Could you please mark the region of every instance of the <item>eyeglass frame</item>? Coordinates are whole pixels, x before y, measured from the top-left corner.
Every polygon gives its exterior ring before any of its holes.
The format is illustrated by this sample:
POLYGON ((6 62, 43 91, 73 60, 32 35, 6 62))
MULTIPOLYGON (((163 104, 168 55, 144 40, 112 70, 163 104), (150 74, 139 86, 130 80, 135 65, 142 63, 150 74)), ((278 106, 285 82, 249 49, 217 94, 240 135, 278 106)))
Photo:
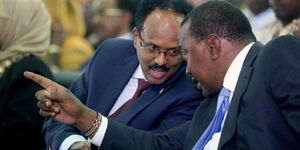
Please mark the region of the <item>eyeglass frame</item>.
POLYGON ((166 54, 165 55, 165 57, 171 59, 169 58, 173 59, 179 57, 177 56, 181 56, 182 58, 182 53, 181 49, 178 48, 180 47, 165 49, 167 51, 163 51, 161 50, 163 49, 158 46, 154 44, 150 44, 146 42, 145 41, 142 37, 141 34, 141 32, 138 33, 139 41, 139 46, 144 49, 146 49, 149 54, 155 54, 155 57, 158 57, 160 53, 166 54), (173 54, 169 52, 173 52, 171 51, 176 51, 178 52, 174 55, 171 55, 173 54), (151 47, 152 46, 154 47, 151 47))

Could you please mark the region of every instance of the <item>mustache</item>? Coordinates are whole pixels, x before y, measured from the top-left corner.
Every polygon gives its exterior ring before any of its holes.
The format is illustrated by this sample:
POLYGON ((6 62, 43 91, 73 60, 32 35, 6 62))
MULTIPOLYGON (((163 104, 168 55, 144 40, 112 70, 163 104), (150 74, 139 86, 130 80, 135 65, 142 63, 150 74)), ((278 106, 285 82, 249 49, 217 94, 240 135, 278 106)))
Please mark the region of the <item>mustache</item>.
POLYGON ((149 69, 151 69, 161 72, 165 72, 169 71, 170 67, 169 69, 166 65, 163 65, 161 66, 155 63, 156 64, 150 65, 149 64, 149 69))

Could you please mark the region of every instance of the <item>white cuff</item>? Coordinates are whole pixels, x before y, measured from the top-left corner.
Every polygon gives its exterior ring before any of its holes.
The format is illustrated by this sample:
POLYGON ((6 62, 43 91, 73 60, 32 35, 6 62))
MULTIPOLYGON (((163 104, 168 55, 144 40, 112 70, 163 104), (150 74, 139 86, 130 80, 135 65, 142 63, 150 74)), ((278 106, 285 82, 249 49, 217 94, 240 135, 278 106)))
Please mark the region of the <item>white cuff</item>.
POLYGON ((82 135, 72 135, 68 137, 67 137, 60 146, 59 149, 60 150, 68 150, 71 146, 71 145, 75 143, 75 142, 86 141, 86 137, 85 139, 82 135))
POLYGON ((100 146, 102 142, 107 129, 108 123, 108 119, 106 117, 102 116, 102 121, 99 128, 96 133, 94 137, 92 139, 88 138, 88 141, 97 146, 100 147, 100 146))

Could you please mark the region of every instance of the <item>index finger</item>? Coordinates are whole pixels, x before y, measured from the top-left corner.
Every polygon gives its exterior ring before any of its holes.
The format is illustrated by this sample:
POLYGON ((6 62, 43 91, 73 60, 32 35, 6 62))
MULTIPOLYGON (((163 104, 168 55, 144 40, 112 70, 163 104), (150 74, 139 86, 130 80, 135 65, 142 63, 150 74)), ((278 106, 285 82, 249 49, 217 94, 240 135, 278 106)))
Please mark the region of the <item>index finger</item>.
POLYGON ((24 75, 25 77, 37 83, 47 90, 47 91, 52 92, 57 91, 61 88, 63 88, 62 86, 51 80, 45 77, 32 72, 26 71, 25 70, 24 75))

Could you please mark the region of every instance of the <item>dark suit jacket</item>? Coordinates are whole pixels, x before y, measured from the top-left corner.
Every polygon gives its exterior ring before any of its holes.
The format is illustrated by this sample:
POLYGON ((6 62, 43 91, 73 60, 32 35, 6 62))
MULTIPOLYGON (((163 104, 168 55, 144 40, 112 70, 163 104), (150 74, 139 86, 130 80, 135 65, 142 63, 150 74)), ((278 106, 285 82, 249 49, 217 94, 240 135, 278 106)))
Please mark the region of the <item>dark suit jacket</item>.
POLYGON ((42 89, 39 85, 24 77, 23 75, 24 71, 31 71, 47 77, 51 79, 51 73, 47 66, 40 60, 34 57, 27 57, 14 64, 8 69, 5 72, 1 78, 0 76, 0 142, 2 146, 0 149, 4 149, 3 145, 9 148, 6 149, 15 150, 25 149, 28 150, 40 150, 45 149, 45 144, 41 132, 42 127, 43 123, 43 118, 39 114, 39 110, 37 106, 37 101, 35 97, 35 92, 42 89))
MULTIPOLYGON (((116 119, 120 123, 139 129, 151 131, 156 133, 160 133, 179 125, 184 122, 191 119, 202 98, 200 93, 190 79, 185 74, 185 64, 182 64, 176 74, 161 85, 154 85, 145 91, 143 95, 116 119)), ((85 104, 89 107, 107 116, 117 99, 132 76, 138 66, 138 61, 135 48, 133 46, 133 41, 117 39, 111 39, 104 42, 98 49, 90 63, 86 71, 81 78, 74 83, 71 87, 71 91, 85 104)), ((73 128, 50 120, 46 122, 44 131, 47 143, 50 144, 53 149, 57 149, 64 139, 72 134, 79 132, 73 128)))
MULTIPOLYGON (((300 149, 300 60, 300 39, 290 36, 285 36, 274 40, 265 46, 264 51, 261 44, 257 43, 251 48, 244 62, 228 112, 222 132, 218 149, 225 150, 295 150, 300 149)), ((149 150, 160 149, 165 150, 169 149, 178 150, 191 150, 194 145, 210 123, 214 115, 217 101, 217 95, 206 100, 201 103, 194 116, 192 121, 171 130, 162 135, 155 135, 122 126, 113 121, 109 121, 108 128, 100 149, 130 149, 149 150)))

